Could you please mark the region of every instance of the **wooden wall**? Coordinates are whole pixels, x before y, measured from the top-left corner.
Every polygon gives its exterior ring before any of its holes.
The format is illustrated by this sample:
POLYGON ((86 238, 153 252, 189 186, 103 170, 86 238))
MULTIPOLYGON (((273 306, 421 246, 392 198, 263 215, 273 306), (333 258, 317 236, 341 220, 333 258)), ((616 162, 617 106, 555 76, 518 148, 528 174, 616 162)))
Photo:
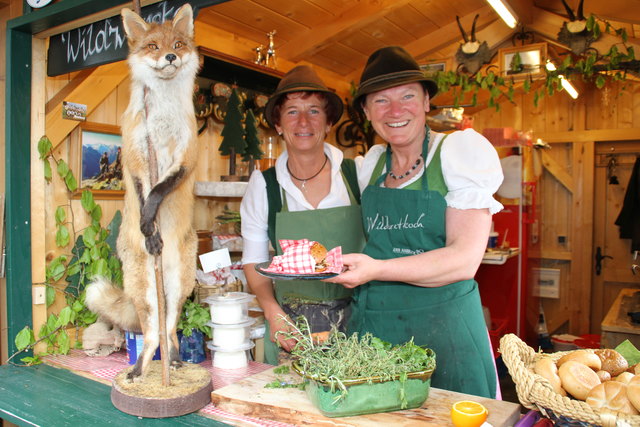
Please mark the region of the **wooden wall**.
POLYGON ((575 334, 600 333, 600 324, 603 315, 590 320, 589 315, 592 295, 593 249, 594 222, 593 217, 594 193, 595 146, 602 141, 619 141, 636 144, 640 137, 640 85, 629 82, 608 85, 600 91, 587 84, 579 85, 580 97, 574 101, 564 92, 542 98, 536 107, 533 102, 533 94, 518 94, 514 104, 502 102, 498 113, 493 109, 486 109, 474 115, 474 128, 481 132, 484 128, 509 127, 531 133, 534 140, 539 137, 551 144, 551 149, 535 150, 535 163, 540 176, 537 186, 537 220, 529 229, 531 237, 529 268, 558 268, 561 272, 560 299, 541 298, 550 332, 567 332, 575 334))

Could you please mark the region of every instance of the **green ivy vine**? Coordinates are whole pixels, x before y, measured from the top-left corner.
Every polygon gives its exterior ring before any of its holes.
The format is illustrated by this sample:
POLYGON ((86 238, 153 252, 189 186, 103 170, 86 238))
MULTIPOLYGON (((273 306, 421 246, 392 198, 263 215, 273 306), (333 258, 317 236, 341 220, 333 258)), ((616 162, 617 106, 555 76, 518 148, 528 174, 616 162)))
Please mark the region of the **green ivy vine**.
MULTIPOLYGON (((46 306, 50 307, 59 295, 65 298, 66 305, 58 315, 50 314, 36 336, 35 332, 27 325, 15 336, 15 343, 18 350, 9 360, 20 354, 30 352, 40 342, 46 343, 47 347, 45 352, 24 357, 20 360, 25 364, 30 365, 42 363, 41 356, 53 354, 68 354, 71 341, 66 331, 69 327, 76 327, 76 346, 81 348, 81 343, 77 338, 79 330, 95 322, 97 315, 88 310, 84 303, 85 295, 85 286, 96 276, 103 276, 122 286, 122 271, 121 264, 115 253, 115 242, 121 222, 121 215, 118 211, 106 229, 101 226, 102 208, 95 202, 91 191, 83 190, 80 201, 82 208, 91 220, 91 224, 82 230, 76 232, 73 225, 73 210, 71 202, 55 209, 56 237, 56 245, 61 248, 67 248, 73 239, 73 245, 68 253, 57 256, 47 264, 45 273, 46 299, 46 306)), ((38 141, 38 151, 44 166, 44 177, 49 184, 52 180, 52 163, 58 175, 64 182, 68 191, 72 193, 77 190, 77 180, 66 162, 54 156, 52 142, 45 135, 38 141)))
MULTIPOLYGON (((600 55, 592 49, 588 50, 586 54, 575 57, 570 54, 566 56, 561 64, 554 71, 550 71, 545 68, 545 81, 534 91, 534 105, 537 106, 540 99, 546 95, 551 96, 562 89, 560 76, 570 79, 582 78, 584 82, 592 82, 599 90, 609 81, 626 81, 628 71, 640 72, 640 62, 636 59, 633 47, 627 44, 628 37, 625 29, 615 29, 607 21, 602 21, 605 27, 604 32, 619 37, 622 41, 612 45, 607 53, 600 55)), ((431 76, 437 83, 439 92, 444 93, 449 92, 453 94, 455 108, 471 94, 471 105, 476 107, 478 91, 489 91, 488 106, 500 110, 499 100, 503 97, 513 103, 514 99, 516 83, 513 77, 504 77, 492 71, 495 66, 489 66, 484 73, 479 72, 474 75, 463 74, 452 71, 437 72, 431 76)), ((601 24, 595 16, 591 15, 587 21, 586 28, 594 39, 598 39, 602 32, 601 24)), ((526 94, 531 91, 534 79, 530 76, 522 81, 522 89, 526 94)), ((510 65, 516 72, 518 68, 518 55, 514 55, 514 59, 510 65)))

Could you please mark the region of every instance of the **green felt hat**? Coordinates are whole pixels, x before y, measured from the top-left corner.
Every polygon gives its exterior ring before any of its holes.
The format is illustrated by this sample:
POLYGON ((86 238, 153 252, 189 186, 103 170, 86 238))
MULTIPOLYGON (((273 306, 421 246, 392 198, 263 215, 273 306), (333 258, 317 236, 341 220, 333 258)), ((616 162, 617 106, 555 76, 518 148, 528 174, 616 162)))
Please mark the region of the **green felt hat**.
POLYGON ((353 101, 353 106, 360 111, 362 110, 362 104, 367 94, 408 83, 421 82, 432 99, 438 92, 437 82, 425 76, 415 59, 403 48, 399 46, 389 46, 378 49, 371 54, 363 71, 361 76, 360 83, 353 101))

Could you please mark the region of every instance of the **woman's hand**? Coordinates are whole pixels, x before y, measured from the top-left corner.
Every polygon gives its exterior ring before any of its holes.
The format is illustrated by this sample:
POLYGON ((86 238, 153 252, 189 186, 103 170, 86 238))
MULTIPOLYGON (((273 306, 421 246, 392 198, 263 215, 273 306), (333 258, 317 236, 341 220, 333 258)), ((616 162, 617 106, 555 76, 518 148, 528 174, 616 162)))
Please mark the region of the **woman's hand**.
POLYGON ((353 254, 347 254, 343 255, 343 261, 346 271, 332 278, 323 280, 327 282, 342 284, 345 288, 354 288, 376 278, 376 272, 381 262, 363 254, 355 253, 353 254))
POLYGON ((296 339, 286 339, 284 334, 290 333, 294 331, 288 322, 292 322, 282 309, 275 312, 265 316, 267 321, 269 322, 270 330, 270 338, 272 342, 279 343, 284 350, 288 352, 292 350, 296 343, 296 339), (281 332, 280 333, 276 335, 277 332, 281 332))

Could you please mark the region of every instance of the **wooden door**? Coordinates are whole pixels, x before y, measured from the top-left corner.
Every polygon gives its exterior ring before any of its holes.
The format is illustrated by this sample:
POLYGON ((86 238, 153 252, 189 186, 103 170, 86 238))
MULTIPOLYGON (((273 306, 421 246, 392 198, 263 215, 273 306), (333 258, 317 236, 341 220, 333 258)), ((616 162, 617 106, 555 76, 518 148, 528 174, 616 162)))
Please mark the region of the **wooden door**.
POLYGON ((640 287, 640 274, 633 275, 631 270, 632 260, 630 239, 620 239, 619 234, 619 227, 614 224, 622 207, 626 191, 636 158, 640 153, 640 141, 629 141, 627 142, 600 142, 596 144, 594 187, 594 234, 592 256, 592 264, 591 327, 591 333, 600 333, 601 323, 622 288, 640 287), (604 258, 601 262, 601 269, 598 275, 595 258, 598 246, 604 258))

